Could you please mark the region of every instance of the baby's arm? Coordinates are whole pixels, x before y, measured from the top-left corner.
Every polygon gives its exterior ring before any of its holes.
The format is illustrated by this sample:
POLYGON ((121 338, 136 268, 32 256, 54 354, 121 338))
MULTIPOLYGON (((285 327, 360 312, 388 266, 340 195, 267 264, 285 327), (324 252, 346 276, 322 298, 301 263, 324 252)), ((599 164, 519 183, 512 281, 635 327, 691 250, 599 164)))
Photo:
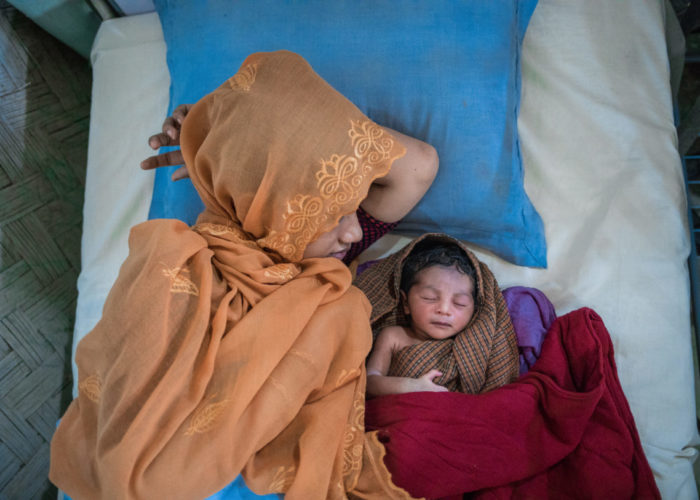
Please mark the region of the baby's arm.
POLYGON ((397 394, 411 392, 445 392, 449 389, 432 382, 434 378, 443 374, 435 369, 416 379, 408 377, 399 377, 387 376, 391 362, 391 355, 406 344, 401 340, 406 335, 402 328, 394 326, 383 329, 378 335, 372 352, 367 362, 367 394, 371 397, 390 394, 397 394))

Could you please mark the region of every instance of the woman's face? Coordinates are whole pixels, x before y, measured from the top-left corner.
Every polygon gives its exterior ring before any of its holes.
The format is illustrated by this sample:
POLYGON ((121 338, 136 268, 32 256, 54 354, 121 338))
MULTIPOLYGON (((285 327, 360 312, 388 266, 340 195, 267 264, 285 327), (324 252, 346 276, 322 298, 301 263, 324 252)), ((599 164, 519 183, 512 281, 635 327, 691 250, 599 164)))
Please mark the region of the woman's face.
POLYGON ((355 212, 342 217, 336 227, 329 231, 320 235, 318 239, 308 244, 303 255, 303 259, 321 257, 334 257, 342 260, 345 256, 351 244, 358 241, 362 238, 363 233, 355 212))

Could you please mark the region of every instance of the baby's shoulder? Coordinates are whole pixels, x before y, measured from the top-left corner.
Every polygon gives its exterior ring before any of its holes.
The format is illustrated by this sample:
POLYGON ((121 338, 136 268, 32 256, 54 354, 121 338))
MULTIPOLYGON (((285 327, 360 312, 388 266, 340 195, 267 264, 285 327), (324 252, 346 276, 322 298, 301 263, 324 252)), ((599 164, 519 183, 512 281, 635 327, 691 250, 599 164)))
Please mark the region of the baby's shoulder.
POLYGON ((412 338, 407 331, 405 327, 399 326, 390 326, 382 329, 379 333, 377 341, 386 344, 391 347, 393 352, 413 343, 412 338))
POLYGON ((404 327, 396 325, 394 326, 388 326, 381 329, 378 336, 385 337, 394 337, 407 336, 407 334, 404 327))

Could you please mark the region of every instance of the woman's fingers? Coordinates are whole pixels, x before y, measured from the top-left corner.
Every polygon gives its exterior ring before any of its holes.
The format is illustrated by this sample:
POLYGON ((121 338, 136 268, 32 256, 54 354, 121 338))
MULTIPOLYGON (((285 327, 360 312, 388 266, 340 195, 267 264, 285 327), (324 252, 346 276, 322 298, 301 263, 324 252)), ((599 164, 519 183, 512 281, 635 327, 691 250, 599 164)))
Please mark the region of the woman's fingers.
POLYGON ((184 165, 180 167, 172 174, 171 178, 173 181, 177 181, 182 179, 189 178, 189 176, 188 171, 184 165))
POLYGON ((176 121, 178 125, 182 125, 182 123, 185 117, 189 112, 192 106, 191 104, 181 104, 174 109, 172 114, 172 118, 176 121))
POLYGON ((180 129, 184 119, 191 109, 192 105, 188 104, 181 104, 174 109, 171 116, 169 116, 164 120, 161 133, 151 136, 148 141, 149 146, 153 149, 158 149, 165 146, 175 146, 179 145, 180 129))
POLYGON ((175 116, 176 115, 171 115, 164 120, 162 127, 162 133, 158 135, 164 136, 169 141, 167 145, 179 145, 179 139, 181 123, 175 116))
POLYGON ((167 146, 173 145, 171 142, 171 138, 165 133, 163 132, 149 137, 148 142, 149 145, 152 149, 156 150, 162 147, 167 146))
POLYGON ((184 163, 184 159, 181 150, 175 150, 152 156, 147 158, 141 162, 141 169, 148 170, 161 167, 177 165, 181 165, 184 163))
MULTIPOLYGON (((155 150, 167 146, 179 146, 180 129, 183 121, 193 105, 189 104, 181 104, 174 109, 171 115, 164 120, 162 127, 162 132, 149 137, 148 142, 149 146, 155 150)), ((181 150, 174 150, 164 153, 151 156, 142 161, 140 165, 142 169, 147 170, 162 167, 178 165, 184 165, 173 172, 171 177, 173 181, 190 177, 184 163, 184 159, 181 150)))

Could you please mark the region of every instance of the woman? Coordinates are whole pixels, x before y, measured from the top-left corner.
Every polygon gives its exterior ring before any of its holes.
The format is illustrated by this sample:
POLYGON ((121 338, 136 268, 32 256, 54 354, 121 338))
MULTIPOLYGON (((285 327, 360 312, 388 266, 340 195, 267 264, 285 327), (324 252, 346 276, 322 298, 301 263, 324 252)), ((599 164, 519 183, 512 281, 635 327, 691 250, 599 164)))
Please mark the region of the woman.
MULTIPOLYGON (((396 138, 406 149, 406 154, 395 161, 389 173, 373 181, 367 196, 362 202, 357 211, 357 218, 363 233, 360 240, 349 245, 349 250, 341 259, 348 265, 365 249, 382 236, 395 228, 397 224, 420 200, 433 182, 438 169, 438 158, 436 150, 429 144, 386 127, 381 127, 396 138)), ((167 146, 180 146, 180 128, 192 105, 183 104, 176 107, 172 114, 164 121, 161 133, 151 136, 148 140, 149 146, 155 150, 167 146)), ((173 173, 171 177, 174 182, 189 177, 181 150, 177 149, 149 157, 141 163, 141 168, 148 170, 156 168, 180 165, 173 173)))
POLYGON ((73 498, 172 498, 202 498, 217 492, 242 471, 248 486, 258 493, 283 492, 290 498, 408 498, 406 493, 392 484, 381 458, 384 449, 374 434, 364 433, 365 358, 370 349, 369 304, 363 294, 351 285, 351 274, 340 260, 348 245, 362 238, 355 212, 361 204, 370 214, 390 222, 405 214, 379 194, 405 149, 395 137, 371 121, 320 78, 300 56, 285 51, 250 55, 237 74, 194 106, 182 126, 182 150, 190 177, 206 207, 193 228, 175 220, 153 220, 134 227, 130 237, 130 253, 106 302, 101 322, 78 346, 79 394, 64 416, 52 442, 50 480, 73 498))

